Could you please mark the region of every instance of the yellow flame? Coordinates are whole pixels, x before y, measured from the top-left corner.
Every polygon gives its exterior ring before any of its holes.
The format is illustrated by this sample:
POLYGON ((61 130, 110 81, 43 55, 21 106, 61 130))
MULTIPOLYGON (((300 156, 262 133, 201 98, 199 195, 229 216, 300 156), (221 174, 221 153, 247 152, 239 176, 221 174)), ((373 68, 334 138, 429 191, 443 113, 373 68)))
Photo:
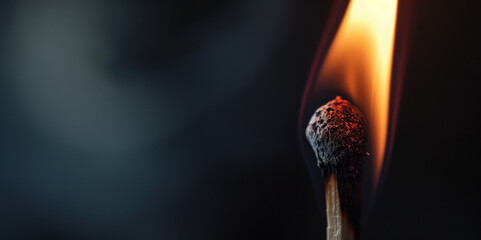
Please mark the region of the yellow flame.
POLYGON ((367 117, 370 130, 369 139, 373 146, 372 151, 374 163, 373 179, 376 184, 380 174, 385 150, 388 126, 389 102, 391 73, 396 19, 397 0, 352 0, 349 4, 345 15, 328 51, 318 79, 315 84, 316 89, 330 86, 340 91, 346 92, 356 105, 360 107, 367 117))

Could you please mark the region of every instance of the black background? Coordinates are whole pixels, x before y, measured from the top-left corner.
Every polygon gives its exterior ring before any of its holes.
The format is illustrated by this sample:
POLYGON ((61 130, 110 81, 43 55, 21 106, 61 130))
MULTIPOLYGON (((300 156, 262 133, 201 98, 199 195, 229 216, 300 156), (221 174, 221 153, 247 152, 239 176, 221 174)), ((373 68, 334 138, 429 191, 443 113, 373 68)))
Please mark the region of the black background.
MULTIPOLYGON (((140 202, 151 214, 141 220, 150 227, 151 235, 145 234, 145 228, 129 221, 116 225, 107 221, 87 230, 75 223, 76 215, 69 214, 76 209, 69 204, 57 211, 55 196, 51 196, 52 209, 17 196, 23 196, 16 182, 6 177, 2 177, 1 208, 2 239, 323 239, 325 235, 325 220, 322 212, 316 204, 313 189, 300 152, 297 129, 297 118, 307 75, 331 6, 332 1, 291 1, 290 14, 285 29, 287 35, 252 84, 233 97, 209 109, 159 144, 174 149, 170 161, 177 161, 176 175, 197 171, 196 177, 171 209, 168 204, 157 205, 156 200, 170 197, 153 192, 140 202), (161 232, 167 225, 172 235, 164 236, 161 232), (59 226, 58 219, 69 219, 59 226)), ((479 95, 480 65, 478 6, 462 1, 441 1, 427 0, 413 2, 408 56, 396 136, 390 163, 374 204, 361 229, 362 239, 477 239, 481 238, 480 147, 479 95)), ((3 119, 2 134, 2 148, 4 152, 15 147, 20 151, 43 148, 42 140, 18 122, 14 130, 3 119), (13 143, 5 139, 18 139, 13 143)), ((150 67, 155 64, 169 67, 169 58, 146 55, 142 60, 131 64, 150 67)), ((4 154, 0 161, 5 170, 13 161, 21 162, 15 166, 29 167, 29 161, 4 154)), ((190 6, 179 4, 180 13, 171 27, 175 29, 182 16, 193 16, 187 10, 190 6)), ((176 47, 166 55, 176 57, 175 49, 185 49, 181 45, 190 43, 173 40, 164 40, 176 47)), ((59 147, 44 147, 59 157, 71 155, 59 147)), ((161 156, 155 145, 138 155, 161 156)), ((204 14, 229 3, 213 2, 212 6, 203 8, 204 14)), ((9 113, 8 98, 4 97, 3 114, 9 113)), ((178 181, 173 177, 166 177, 165 181, 178 181)), ((3 58, 2 63, 5 69, 9 62, 3 58)), ((153 157, 152 169, 157 166, 153 157)), ((181 87, 190 88, 188 82, 181 87)), ((8 75, 1 76, 8 80, 8 75)))

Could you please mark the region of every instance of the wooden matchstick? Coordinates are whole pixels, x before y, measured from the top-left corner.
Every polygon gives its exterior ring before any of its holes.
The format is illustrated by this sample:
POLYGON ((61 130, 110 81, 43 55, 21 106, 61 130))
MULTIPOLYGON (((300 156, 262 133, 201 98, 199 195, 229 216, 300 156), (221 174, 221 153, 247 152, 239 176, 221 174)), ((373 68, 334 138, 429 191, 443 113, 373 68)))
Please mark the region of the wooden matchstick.
POLYGON ((338 97, 317 109, 312 117, 306 130, 306 135, 315 153, 317 160, 317 164, 321 171, 325 180, 325 187, 327 227, 327 240, 350 240, 359 239, 360 221, 360 201, 361 197, 360 188, 360 182, 362 162, 365 152, 365 146, 367 134, 367 128, 362 113, 355 107, 347 101, 338 97))

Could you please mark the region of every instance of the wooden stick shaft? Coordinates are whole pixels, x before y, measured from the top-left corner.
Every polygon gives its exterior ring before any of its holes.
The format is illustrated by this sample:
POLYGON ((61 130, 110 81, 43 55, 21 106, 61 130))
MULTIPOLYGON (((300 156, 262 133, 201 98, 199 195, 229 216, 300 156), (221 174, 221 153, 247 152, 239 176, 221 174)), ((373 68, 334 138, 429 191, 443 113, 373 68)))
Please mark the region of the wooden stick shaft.
POLYGON ((326 231, 327 233, 327 240, 342 240, 341 235, 342 229, 341 218, 340 205, 337 182, 336 178, 332 174, 326 184, 326 205, 327 227, 326 231))
POLYGON ((326 183, 326 205, 327 227, 327 240, 355 240, 355 235, 354 230, 352 224, 348 220, 347 216, 342 212, 338 188, 338 182, 334 174, 331 174, 328 179, 326 183))

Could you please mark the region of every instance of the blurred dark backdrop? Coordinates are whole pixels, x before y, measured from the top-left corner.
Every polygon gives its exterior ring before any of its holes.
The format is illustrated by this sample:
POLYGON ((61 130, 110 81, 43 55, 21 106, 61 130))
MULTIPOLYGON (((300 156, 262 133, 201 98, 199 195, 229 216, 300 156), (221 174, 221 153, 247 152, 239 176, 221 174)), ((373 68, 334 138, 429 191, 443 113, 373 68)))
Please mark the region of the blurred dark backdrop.
MULTIPOLYGON (((311 0, 159 1, 3 1, 0 10, 0 239, 322 239, 326 236, 324 215, 316 205, 310 180, 301 157, 297 135, 297 118, 302 92, 332 1, 311 0)), ((362 239, 480 239, 481 207, 479 163, 479 90, 475 84, 479 79, 480 55, 476 6, 466 2, 428 0, 414 3, 409 54, 397 134, 388 172, 373 206, 362 227, 362 239)))

